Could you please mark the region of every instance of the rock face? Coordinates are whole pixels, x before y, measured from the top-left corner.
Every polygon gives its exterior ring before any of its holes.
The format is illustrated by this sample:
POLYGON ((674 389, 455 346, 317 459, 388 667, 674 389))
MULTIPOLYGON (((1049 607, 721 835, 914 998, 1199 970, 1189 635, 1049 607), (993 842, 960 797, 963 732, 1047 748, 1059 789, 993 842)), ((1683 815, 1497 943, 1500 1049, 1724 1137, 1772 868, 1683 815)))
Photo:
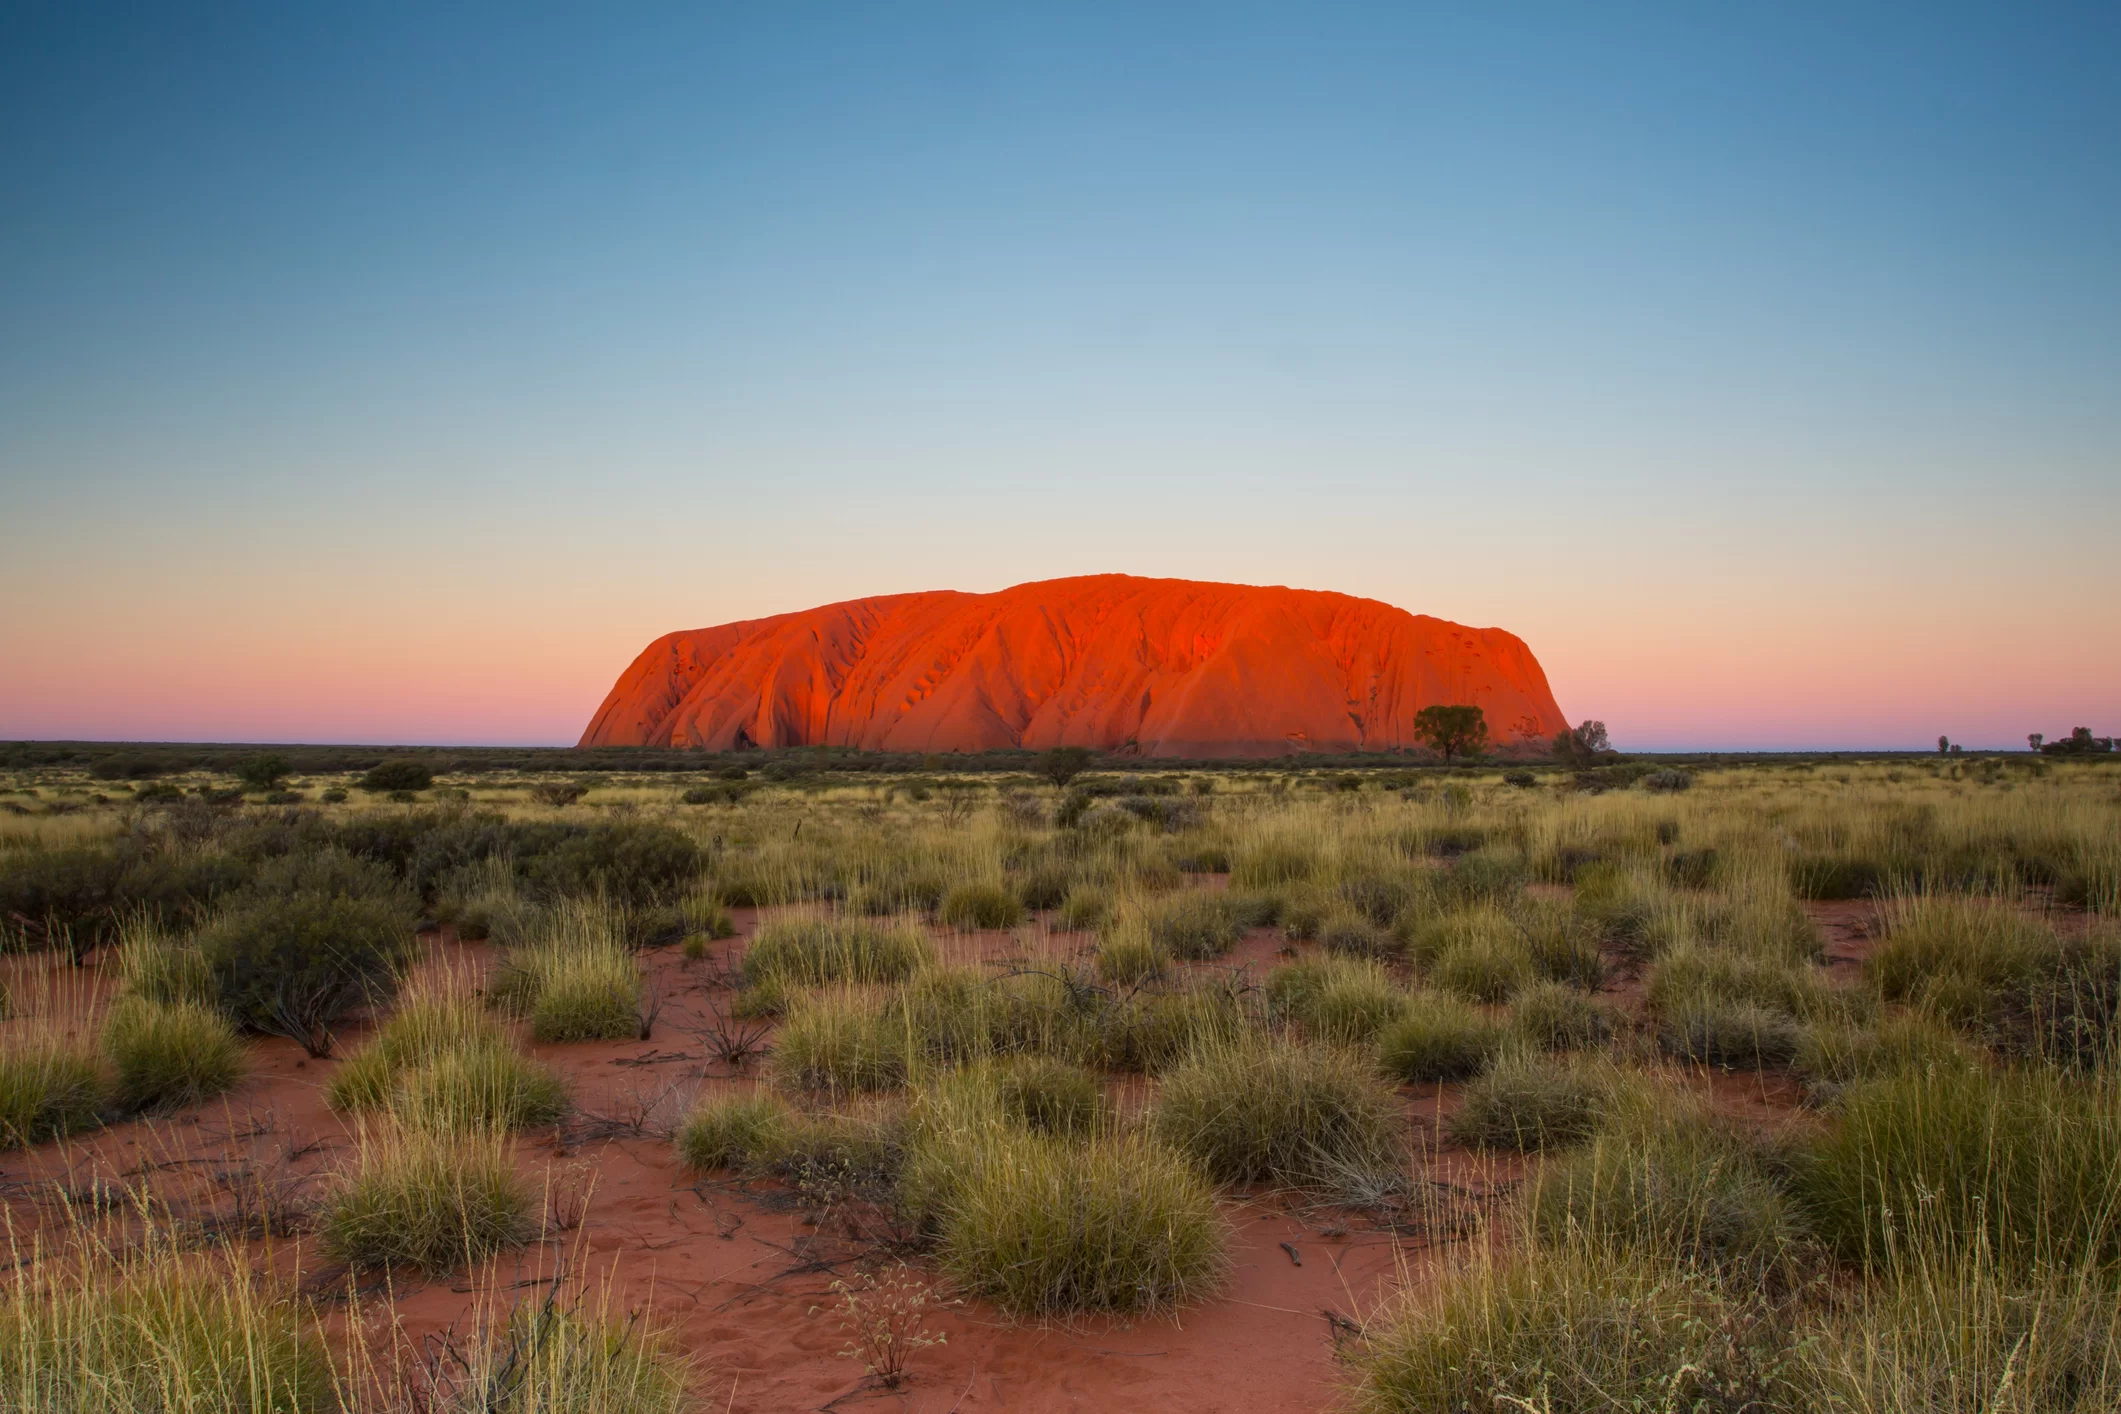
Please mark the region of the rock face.
POLYGON ((1029 583, 987 595, 937 591, 856 600, 789 614, 666 635, 648 646, 617 681, 581 738, 581 746, 762 747, 829 745, 906 753, 1072 745, 1166 757, 1245 757, 1412 747, 1414 714, 1425 705, 1471 703, 1483 707, 1495 746, 1545 739, 1566 726, 1538 663, 1523 641, 1500 629, 1476 629, 1331 592, 1102 575, 1029 583))

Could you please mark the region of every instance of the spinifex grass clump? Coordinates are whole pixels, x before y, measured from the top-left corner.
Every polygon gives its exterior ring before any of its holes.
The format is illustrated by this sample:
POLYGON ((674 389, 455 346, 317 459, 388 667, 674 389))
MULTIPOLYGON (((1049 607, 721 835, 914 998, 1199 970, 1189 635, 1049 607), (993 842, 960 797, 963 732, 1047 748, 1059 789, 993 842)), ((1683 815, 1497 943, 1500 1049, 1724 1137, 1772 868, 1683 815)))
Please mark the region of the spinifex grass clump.
POLYGON ((466 1046, 452 1050, 405 1074, 391 1104, 391 1112, 406 1126, 460 1133, 512 1129, 554 1123, 567 1108, 567 1086, 556 1072, 514 1049, 489 1046, 466 1046))
POLYGON ((1607 1103, 1606 1085, 1582 1069, 1528 1054, 1503 1056, 1485 1075, 1467 1085, 1459 1108, 1447 1122, 1447 1132, 1454 1141, 1476 1148, 1529 1152, 1566 1148, 1586 1141, 1596 1130, 1607 1103))
POLYGON ((458 1358, 449 1383, 463 1394, 451 1408, 505 1414, 680 1414, 689 1407, 684 1361, 673 1354, 661 1334, 641 1328, 633 1317, 622 1318, 609 1309, 588 1311, 553 1303, 521 1305, 471 1343, 458 1358))
POLYGON ((815 987, 836 983, 884 983, 901 981, 933 961, 933 947, 917 929, 884 927, 867 921, 841 918, 817 918, 779 921, 765 925, 755 935, 741 962, 744 981, 754 986, 776 981, 789 985, 815 987))
POLYGON ((1705 1274, 1598 1244, 1580 1243, 1557 1250, 1528 1251, 1480 1245, 1460 1264, 1410 1290, 1399 1308, 1370 1323, 1353 1402, 1361 1414, 1461 1414, 1465 1411, 1786 1411, 1803 1407, 1779 1371, 1784 1346, 1770 1315, 1705 1274))
POLYGON ((303 1414, 337 1407, 330 1362, 293 1302, 279 1300, 245 1263, 209 1253, 186 1252, 164 1232, 151 1228, 136 1241, 114 1244, 76 1226, 61 1249, 16 1248, 16 1260, 0 1283, 0 1409, 37 1414, 303 1414))
POLYGON ((1888 1261, 1896 1247, 1916 1239, 1947 1255, 1973 1250, 2015 1272, 2056 1265, 2121 1267, 2121 1092, 2109 1076, 2086 1082, 2038 1068, 1988 1073, 1957 1067, 1897 1073, 1853 1087, 1843 1096, 1834 1124, 1806 1156, 1799 1190, 1821 1233, 1851 1260, 1874 1266, 1888 1261))
POLYGON ((218 990, 212 968, 199 948, 170 937, 152 915, 141 913, 122 921, 118 929, 117 970, 131 993, 149 1001, 172 1004, 189 1002, 205 1006, 217 1004, 218 990))
POLYGON ((125 996, 114 1003, 106 1017, 101 1034, 102 1047, 112 1066, 112 1098, 120 1108, 131 1110, 195 1104, 233 1088, 247 1069, 247 1055, 233 1028, 219 1012, 192 1002, 158 1003, 139 996, 125 996))
POLYGON ((1387 1073, 1407 1082, 1466 1080, 1485 1071, 1503 1046, 1504 1029, 1479 1009, 1457 997, 1438 993, 1421 993, 1408 1000, 1401 1014, 1382 1028, 1377 1035, 1378 1059, 1387 1073))
POLYGON ((1373 962, 1342 957, 1322 957, 1288 964, 1268 974, 1267 995, 1276 1013, 1301 1023, 1311 1038, 1348 1044, 1366 1042, 1404 1013, 1408 998, 1381 966, 1373 962))
POLYGON ((1151 942, 1171 956, 1186 961, 1202 961, 1222 956, 1243 937, 1244 927, 1233 904, 1219 896, 1196 891, 1183 891, 1142 907, 1140 914, 1141 924, 1151 942))
POLYGON ((360 1269, 402 1265, 433 1274, 475 1262, 527 1240, 533 1230, 535 1199, 514 1169, 505 1135, 388 1127, 363 1131, 354 1165, 326 1197, 318 1222, 325 1244, 336 1257, 360 1269))
POLYGON ((1538 969, 1524 934, 1501 908, 1486 905, 1438 916, 1414 928, 1409 939, 1410 952, 1425 969, 1431 984, 1476 1002, 1491 1003, 1505 1001, 1533 980, 1538 969))
POLYGON ((1210 1187, 1189 1162, 1161 1144, 1142 1136, 1077 1139, 1011 1123, 997 1106, 983 1113, 965 1101, 945 1104, 916 1129, 908 1203, 938 1235, 938 1263, 959 1288, 1020 1316, 1059 1316, 1095 1312, 1140 1313, 1173 1308, 1210 1294, 1226 1272, 1225 1231, 1210 1187))
POLYGON ((23 1147, 97 1127, 108 1095, 108 1080, 96 1053, 56 1033, 34 1033, 9 1038, 0 1052, 0 1149, 23 1147))
POLYGON ((641 1035, 642 1020, 639 1008, 640 967, 623 939, 624 911, 600 901, 572 900, 551 911, 523 944, 509 949, 489 987, 495 1005, 530 1020, 533 1037, 542 1042, 631 1039, 641 1035))
POLYGON ((689 1167, 704 1170, 738 1169, 759 1162, 778 1148, 790 1124, 789 1109, 776 1097, 764 1091, 721 1095, 702 1100, 680 1128, 675 1141, 680 1160, 689 1167))
POLYGON ((1372 1063, 1353 1051, 1256 1036, 1205 1047, 1164 1075, 1154 1119, 1156 1134, 1197 1159, 1212 1178, 1229 1182, 1269 1181, 1300 1186, 1326 1186, 1348 1177, 1374 1174, 1398 1165, 1405 1137, 1396 1099, 1376 1078, 1372 1063))
POLYGON ((1095 955, 1096 968, 1100 979, 1122 986, 1134 986, 1163 977, 1171 969, 1172 957, 1137 921, 1128 921, 1114 928, 1100 942, 1095 955))
POLYGON ((944 897, 938 912, 939 920, 946 926, 963 930, 1013 928, 1024 919, 1024 905, 1015 895, 998 883, 972 882, 957 886, 944 897))
POLYGON ((776 1039, 769 1073, 782 1089, 842 1094, 895 1089, 906 1083, 910 1051, 917 1042, 903 1012, 884 999, 849 990, 806 997, 791 1008, 776 1039))
POLYGON ((1613 1029, 1610 1015, 1584 992, 1557 982, 1544 982, 1527 989, 1518 996, 1510 1011, 1510 1028, 1517 1038, 1530 1046, 1547 1051, 1587 1050, 1604 1044, 1611 1038, 1613 1029))
POLYGON ((1803 1235, 1802 1225, 1765 1157, 1747 1137, 1680 1096, 1659 1096, 1627 1109, 1589 1146, 1542 1166, 1528 1182, 1523 1199, 1534 1234, 1548 1249, 1567 1250, 1584 1242, 1717 1269, 1753 1282, 1789 1261, 1803 1235))

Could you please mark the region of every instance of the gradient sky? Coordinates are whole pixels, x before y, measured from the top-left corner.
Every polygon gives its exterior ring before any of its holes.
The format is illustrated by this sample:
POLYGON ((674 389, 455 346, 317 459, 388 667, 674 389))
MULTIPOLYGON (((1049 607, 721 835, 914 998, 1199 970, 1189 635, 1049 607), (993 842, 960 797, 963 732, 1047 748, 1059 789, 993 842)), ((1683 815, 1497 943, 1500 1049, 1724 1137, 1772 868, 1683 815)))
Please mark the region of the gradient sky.
POLYGON ((1621 747, 2022 745, 2024 732, 2121 726, 2121 6, 770 5, 735 8, 15 4, 0 9, 0 737, 571 743, 622 666, 655 634, 870 594, 1113 570, 1342 590, 1525 637, 1571 718, 1603 717, 1621 747))

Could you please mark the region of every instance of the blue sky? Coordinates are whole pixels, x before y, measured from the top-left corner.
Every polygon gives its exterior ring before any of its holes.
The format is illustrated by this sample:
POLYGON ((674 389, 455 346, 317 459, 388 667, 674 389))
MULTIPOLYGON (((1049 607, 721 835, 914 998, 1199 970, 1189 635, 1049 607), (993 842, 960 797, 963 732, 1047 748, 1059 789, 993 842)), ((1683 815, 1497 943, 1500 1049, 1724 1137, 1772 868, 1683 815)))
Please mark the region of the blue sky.
POLYGON ((868 594, 1112 570, 1340 589, 1525 636, 1571 717, 1603 716, 1626 745, 1891 745, 2121 727, 2121 564, 2110 529, 2121 459, 2121 19, 2112 7, 1295 6, 793 6, 650 9, 10 6, 0 30, 0 505, 12 551, 0 561, 0 736, 570 741, 622 665, 655 633, 868 594))

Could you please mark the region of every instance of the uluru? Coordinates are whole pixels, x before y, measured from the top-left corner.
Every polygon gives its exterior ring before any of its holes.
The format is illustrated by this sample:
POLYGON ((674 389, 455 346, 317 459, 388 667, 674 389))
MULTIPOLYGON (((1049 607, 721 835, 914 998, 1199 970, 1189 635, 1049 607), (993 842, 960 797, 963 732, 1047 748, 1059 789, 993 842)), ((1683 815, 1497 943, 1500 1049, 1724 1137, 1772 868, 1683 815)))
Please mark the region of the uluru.
POLYGON ((648 645, 617 680, 580 739, 580 745, 729 749, 825 745, 877 751, 960 752, 1069 745, 1167 758, 1267 757, 1297 752, 1388 751, 1415 746, 1414 714, 1433 704, 1478 704, 1497 746, 1542 742, 1567 725, 1538 662, 1524 642, 1502 629, 1469 627, 1342 593, 1106 574, 1033 582, 986 594, 939 590, 859 599, 792 613, 667 634, 648 645))

